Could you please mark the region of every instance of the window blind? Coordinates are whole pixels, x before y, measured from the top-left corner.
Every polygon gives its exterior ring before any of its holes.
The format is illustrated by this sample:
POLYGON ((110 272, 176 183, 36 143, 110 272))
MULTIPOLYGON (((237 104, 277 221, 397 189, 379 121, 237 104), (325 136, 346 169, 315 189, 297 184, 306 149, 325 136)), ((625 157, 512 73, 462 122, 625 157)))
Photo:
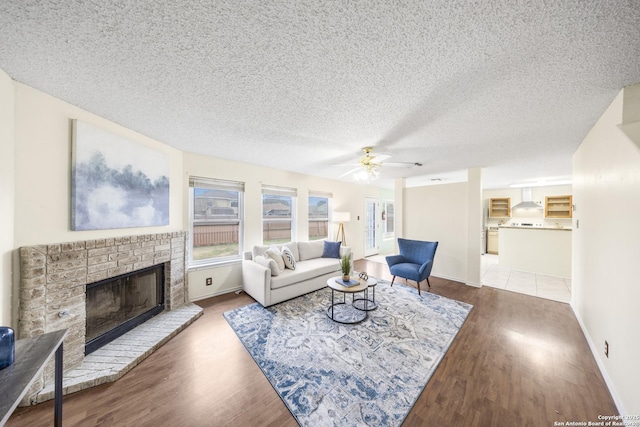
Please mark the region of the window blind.
POLYGON ((282 196, 297 197, 297 189, 293 188, 284 187, 270 186, 262 185, 262 194, 277 195, 282 196))
POLYGON ((309 190, 309 196, 311 197, 315 197, 332 198, 333 196, 334 195, 330 192, 326 192, 311 190, 309 190))
POLYGON ((189 184, 191 187, 204 188, 218 190, 235 191, 244 192, 244 183, 242 182, 210 178, 196 177, 193 176, 189 178, 189 184))

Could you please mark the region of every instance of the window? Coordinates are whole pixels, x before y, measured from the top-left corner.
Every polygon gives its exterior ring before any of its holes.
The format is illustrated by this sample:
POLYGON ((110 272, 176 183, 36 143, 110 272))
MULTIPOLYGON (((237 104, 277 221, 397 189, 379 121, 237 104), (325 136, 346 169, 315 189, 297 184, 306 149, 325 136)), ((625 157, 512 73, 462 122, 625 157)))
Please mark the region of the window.
POLYGON ((332 193, 327 193, 312 191, 310 191, 308 201, 308 214, 309 240, 315 240, 328 238, 329 229, 329 201, 332 197, 332 193))
POLYGON ((384 226, 384 235, 393 235, 395 230, 394 223, 394 202, 387 201, 383 203, 382 219, 384 226))
POLYGON ((244 183, 206 178, 190 177, 190 220, 191 224, 190 243, 190 265, 201 265, 241 259, 243 224, 243 205, 244 183))
POLYGON ((262 191, 263 234, 263 244, 267 245, 287 242, 295 240, 295 218, 294 214, 296 210, 296 199, 297 193, 296 189, 280 187, 263 186, 262 191))

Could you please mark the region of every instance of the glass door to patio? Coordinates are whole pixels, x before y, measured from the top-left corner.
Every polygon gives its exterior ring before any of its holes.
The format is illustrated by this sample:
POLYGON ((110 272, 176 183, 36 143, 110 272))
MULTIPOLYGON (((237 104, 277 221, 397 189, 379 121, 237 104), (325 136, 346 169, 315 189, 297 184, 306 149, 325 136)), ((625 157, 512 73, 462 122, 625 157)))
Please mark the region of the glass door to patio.
POLYGON ((365 256, 370 256, 378 254, 379 250, 378 243, 378 229, 379 225, 378 216, 378 199, 366 198, 365 201, 366 205, 365 206, 365 256))

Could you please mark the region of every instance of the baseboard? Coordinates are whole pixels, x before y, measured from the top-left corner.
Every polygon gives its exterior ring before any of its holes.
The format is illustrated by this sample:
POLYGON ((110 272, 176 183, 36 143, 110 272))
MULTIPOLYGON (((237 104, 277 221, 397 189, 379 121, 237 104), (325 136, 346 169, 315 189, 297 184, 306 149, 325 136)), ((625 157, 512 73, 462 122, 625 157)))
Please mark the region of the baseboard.
POLYGON ((428 277, 434 277, 442 279, 456 282, 464 284, 468 284, 466 282, 466 280, 458 278, 448 276, 444 275, 431 275, 428 277))
POLYGON ((595 345, 591 338, 581 317, 575 307, 572 300, 570 305, 586 339, 599 369, 603 377, 612 397, 620 415, 627 415, 627 414, 619 397, 612 380, 611 379, 601 358, 601 356, 598 350, 599 347, 595 345))
POLYGON ((192 299, 190 299, 190 302, 193 302, 202 300, 234 292, 240 291, 242 290, 242 286, 236 286, 238 287, 229 288, 215 292, 209 293, 210 294, 201 295, 196 298, 192 299))

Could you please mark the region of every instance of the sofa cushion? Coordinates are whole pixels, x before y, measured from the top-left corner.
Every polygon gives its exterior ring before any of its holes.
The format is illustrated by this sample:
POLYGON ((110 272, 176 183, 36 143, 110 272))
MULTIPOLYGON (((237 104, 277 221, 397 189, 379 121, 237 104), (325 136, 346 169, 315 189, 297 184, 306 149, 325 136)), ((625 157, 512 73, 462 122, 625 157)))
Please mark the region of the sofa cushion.
POLYGON ((337 259, 341 258, 340 255, 340 250, 341 242, 334 242, 325 240, 324 243, 322 258, 332 258, 337 259))
POLYGON ((293 270, 297 269, 296 268, 296 261, 291 251, 287 246, 283 246, 282 249, 282 258, 284 262, 286 268, 293 270))
POLYGON ((278 266, 279 270, 281 271, 285 269, 285 264, 283 259, 282 254, 278 248, 276 246, 272 245, 265 253, 268 257, 274 260, 278 266))
POLYGON ((298 246, 297 242, 296 242, 290 241, 292 242, 288 242, 281 245, 276 245, 282 252, 282 248, 286 247, 289 248, 295 260, 297 261, 300 259, 299 256, 298 246))
MULTIPOLYGON (((280 251, 282 251, 282 248, 285 246, 289 248, 295 260, 299 260, 298 246, 297 242, 287 242, 287 243, 276 245, 274 246, 280 251)), ((266 250, 272 246, 260 245, 255 245, 252 249, 252 259, 255 259, 256 256, 266 256, 266 250)))
POLYGON ((272 258, 259 255, 254 258, 255 262, 265 267, 270 269, 272 277, 277 276, 281 273, 276 263, 272 258))
POLYGON ((261 245, 255 245, 252 250, 252 259, 255 260, 257 256, 261 256, 266 257, 266 252, 269 248, 269 246, 261 245))
POLYGON ((278 277, 272 277, 271 284, 271 289, 275 289, 290 285, 330 273, 340 271, 340 266, 336 259, 318 257, 318 258, 307 260, 303 262, 298 262, 296 266, 296 270, 291 270, 287 269, 281 273, 278 277))
POLYGON ((299 260, 302 261, 318 258, 321 258, 323 253, 324 247, 324 240, 316 240, 318 241, 302 242, 298 242, 299 260))

